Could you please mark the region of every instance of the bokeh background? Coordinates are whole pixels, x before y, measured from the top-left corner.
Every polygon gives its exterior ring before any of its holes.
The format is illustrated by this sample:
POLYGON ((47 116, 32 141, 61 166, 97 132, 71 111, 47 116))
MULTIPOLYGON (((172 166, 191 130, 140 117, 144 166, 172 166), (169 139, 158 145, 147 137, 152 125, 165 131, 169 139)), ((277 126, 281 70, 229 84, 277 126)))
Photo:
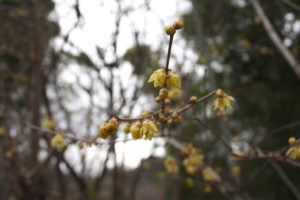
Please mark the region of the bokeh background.
POLYGON ((148 200, 245 199, 249 200, 300 199, 299 165, 267 158, 234 160, 230 157, 230 153, 213 133, 218 133, 232 148, 235 153, 242 154, 250 149, 254 155, 268 155, 283 156, 288 146, 288 137, 300 137, 300 64, 296 62, 300 57, 300 2, 296 0, 275 0, 271 1, 255 0, 118 0, 114 1, 96 0, 0 0, 0 181, 0 199, 7 200, 97 199, 110 200, 148 200), (113 115, 132 117, 137 117, 144 111, 153 111, 159 109, 159 105, 153 100, 159 91, 146 82, 153 71, 165 65, 169 39, 164 30, 165 26, 172 23, 177 19, 184 20, 184 28, 175 34, 170 63, 170 68, 180 74, 182 81, 182 94, 173 104, 184 104, 192 95, 201 97, 220 87, 235 98, 234 109, 228 111, 225 119, 212 109, 212 100, 199 104, 194 109, 183 114, 183 123, 170 125, 165 131, 188 139, 203 152, 207 160, 225 180, 218 185, 203 180, 201 173, 191 177, 181 168, 177 175, 167 173, 162 160, 168 155, 173 155, 179 162, 184 156, 164 138, 158 137, 150 141, 133 140, 120 129, 118 133, 109 139, 95 139, 98 134, 98 125, 113 115), (54 134, 38 128, 53 120, 51 131, 65 133, 69 146, 62 152, 54 151, 48 143, 54 134), (230 184, 235 189, 224 191, 221 186, 230 184), (202 126, 191 117, 196 116, 205 122, 202 126), (280 43, 275 43, 270 36, 279 35, 280 43), (240 166, 239 174, 231 170, 234 166, 240 166), (270 22, 273 29, 266 29, 266 20, 270 22), (187 182, 187 178, 193 178, 193 183, 187 182))

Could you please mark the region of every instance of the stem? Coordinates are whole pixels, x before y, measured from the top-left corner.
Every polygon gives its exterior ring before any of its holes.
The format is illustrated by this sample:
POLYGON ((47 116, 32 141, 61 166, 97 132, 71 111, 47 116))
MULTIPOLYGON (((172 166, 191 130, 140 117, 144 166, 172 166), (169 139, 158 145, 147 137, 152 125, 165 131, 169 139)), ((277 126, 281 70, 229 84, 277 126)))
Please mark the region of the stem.
MULTIPOLYGON (((168 76, 169 67, 169 63, 170 59, 171 51, 173 40, 174 35, 175 33, 171 35, 170 36, 170 37, 168 49, 166 64, 165 69, 167 77, 165 82, 164 84, 164 88, 166 88, 168 76)), ((163 99, 162 102, 161 109, 162 113, 164 113, 165 107, 165 103, 163 99)))

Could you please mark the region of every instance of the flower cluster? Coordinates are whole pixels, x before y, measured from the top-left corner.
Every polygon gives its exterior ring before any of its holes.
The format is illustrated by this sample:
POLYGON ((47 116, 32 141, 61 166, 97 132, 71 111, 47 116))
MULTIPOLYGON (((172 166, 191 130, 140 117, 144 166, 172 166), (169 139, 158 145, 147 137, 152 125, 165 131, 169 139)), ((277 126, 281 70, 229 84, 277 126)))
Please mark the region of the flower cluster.
POLYGON ((167 35, 174 35, 177 29, 178 30, 180 29, 183 28, 183 22, 181 20, 177 20, 171 25, 166 26, 165 31, 167 35))
POLYGON ((132 124, 127 124, 124 128, 124 132, 128 134, 129 133, 131 133, 133 139, 138 139, 142 138, 150 140, 157 134, 159 133, 158 127, 154 121, 147 119, 146 119, 142 121, 144 122, 138 121, 137 121, 132 124))
POLYGON ((61 151, 65 148, 66 148, 68 144, 67 143, 64 138, 61 134, 57 134, 51 139, 51 143, 50 141, 52 147, 59 151, 61 151))
POLYGON ((178 167, 178 166, 174 157, 170 156, 169 156, 165 158, 164 163, 165 166, 168 173, 177 173, 179 168, 178 167))
POLYGON ((230 96, 223 91, 224 90, 218 89, 216 92, 217 99, 214 101, 213 106, 214 104, 214 109, 220 109, 218 110, 222 111, 227 108, 232 108, 231 102, 235 100, 234 99, 232 96, 230 96))
POLYGON ((181 149, 182 152, 188 156, 183 160, 183 162, 182 163, 185 168, 186 172, 189 174, 195 174, 199 169, 203 167, 204 163, 204 157, 201 153, 200 155, 200 150, 194 147, 192 146, 194 145, 189 144, 181 149))
POLYGON ((166 70, 161 68, 153 72, 148 80, 149 84, 151 82, 153 82, 154 87, 164 87, 165 85, 169 87, 170 88, 181 88, 181 80, 178 74, 175 72, 171 70, 166 71, 166 70))
POLYGON ((286 156, 292 159, 299 159, 300 157, 300 147, 298 143, 296 138, 294 137, 290 137, 288 141, 290 145, 290 147, 286 152, 286 156))

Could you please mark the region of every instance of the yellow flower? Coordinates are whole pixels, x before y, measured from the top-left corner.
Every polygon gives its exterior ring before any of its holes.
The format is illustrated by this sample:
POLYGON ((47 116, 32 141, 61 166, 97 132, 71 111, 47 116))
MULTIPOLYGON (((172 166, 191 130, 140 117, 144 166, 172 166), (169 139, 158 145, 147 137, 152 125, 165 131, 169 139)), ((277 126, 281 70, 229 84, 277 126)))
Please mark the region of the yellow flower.
POLYGON ((286 153, 286 156, 292 159, 299 159, 300 157, 300 147, 298 146, 293 146, 289 148, 286 153))
POLYGON ((5 133, 5 128, 4 127, 0 127, 0 136, 4 135, 5 133))
POLYGON ((225 92, 220 89, 218 89, 216 93, 217 98, 214 102, 213 105, 215 110, 216 109, 220 109, 218 110, 222 111, 226 108, 232 108, 231 101, 234 101, 234 98, 233 97, 226 94, 225 92))
POLYGON ((181 88, 181 82, 180 78, 178 74, 172 71, 171 70, 168 74, 167 81, 167 86, 171 88, 181 88))
POLYGON ((165 166, 168 173, 174 173, 178 172, 178 168, 179 169, 177 165, 174 157, 170 156, 169 156, 165 158, 164 163, 165 166))
POLYGON ((138 121, 139 122, 135 122, 132 126, 131 124, 130 131, 131 134, 133 139, 138 139, 142 137, 140 131, 141 127, 141 123, 138 121))
POLYGON ((182 94, 182 90, 178 88, 173 88, 169 91, 168 96, 168 98, 173 99, 180 97, 182 94))
POLYGON ((167 76, 166 73, 165 69, 159 69, 155 71, 151 74, 151 75, 148 81, 148 82, 152 82, 154 83, 154 87, 163 87, 166 81, 167 76))
POLYGON ((211 182, 215 180, 214 176, 213 175, 208 168, 204 168, 206 169, 202 170, 203 179, 206 181, 211 182))
POLYGON ((147 139, 151 140, 155 134, 157 134, 159 131, 156 125, 153 121, 149 120, 144 120, 144 123, 143 121, 142 126, 140 130, 140 133, 143 138, 144 136, 146 140, 147 139))
POLYGON ((205 186, 204 191, 206 193, 211 193, 212 189, 211 186, 205 186))
POLYGON ((187 172, 187 173, 192 174, 194 174, 198 169, 202 167, 204 162, 203 163, 204 157, 204 156, 200 154, 191 154, 191 155, 184 159, 183 161, 183 165, 184 165, 187 172))
POLYGON ((42 125, 42 128, 45 129, 52 129, 54 127, 55 123, 53 120, 49 120, 45 121, 42 125))
POLYGON ((181 148, 181 152, 188 155, 193 155, 198 153, 199 151, 200 153, 200 150, 196 148, 195 148, 191 143, 181 148))
POLYGON ((59 151, 63 150, 67 145, 67 143, 62 135, 58 134, 56 134, 51 140, 51 146, 59 151))
POLYGON ((186 183, 188 187, 193 187, 194 185, 195 184, 193 179, 189 177, 190 178, 186 178, 186 183))
POLYGON ((129 134, 130 132, 130 130, 131 124, 126 124, 124 128, 124 130, 125 134, 129 134))
POLYGON ((239 175, 241 171, 241 170, 240 166, 234 166, 234 168, 233 166, 231 170, 234 175, 239 175))

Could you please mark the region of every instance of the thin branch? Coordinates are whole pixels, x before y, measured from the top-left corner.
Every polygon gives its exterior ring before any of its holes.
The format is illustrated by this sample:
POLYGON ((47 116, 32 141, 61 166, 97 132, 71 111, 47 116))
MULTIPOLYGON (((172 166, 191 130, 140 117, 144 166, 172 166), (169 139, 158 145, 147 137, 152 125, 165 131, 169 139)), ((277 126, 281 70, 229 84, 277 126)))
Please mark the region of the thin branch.
POLYGON ((300 80, 300 64, 299 62, 293 55, 289 50, 288 48, 284 46, 282 39, 280 38, 278 34, 275 30, 270 21, 266 15, 262 7, 258 1, 256 0, 249 0, 252 5, 254 8, 257 14, 262 20, 264 27, 268 35, 274 44, 293 70, 300 80))
POLYGON ((290 179, 285 172, 276 162, 272 161, 270 161, 271 166, 272 166, 281 178, 283 181, 293 194, 297 200, 300 200, 300 194, 297 188, 290 179))

